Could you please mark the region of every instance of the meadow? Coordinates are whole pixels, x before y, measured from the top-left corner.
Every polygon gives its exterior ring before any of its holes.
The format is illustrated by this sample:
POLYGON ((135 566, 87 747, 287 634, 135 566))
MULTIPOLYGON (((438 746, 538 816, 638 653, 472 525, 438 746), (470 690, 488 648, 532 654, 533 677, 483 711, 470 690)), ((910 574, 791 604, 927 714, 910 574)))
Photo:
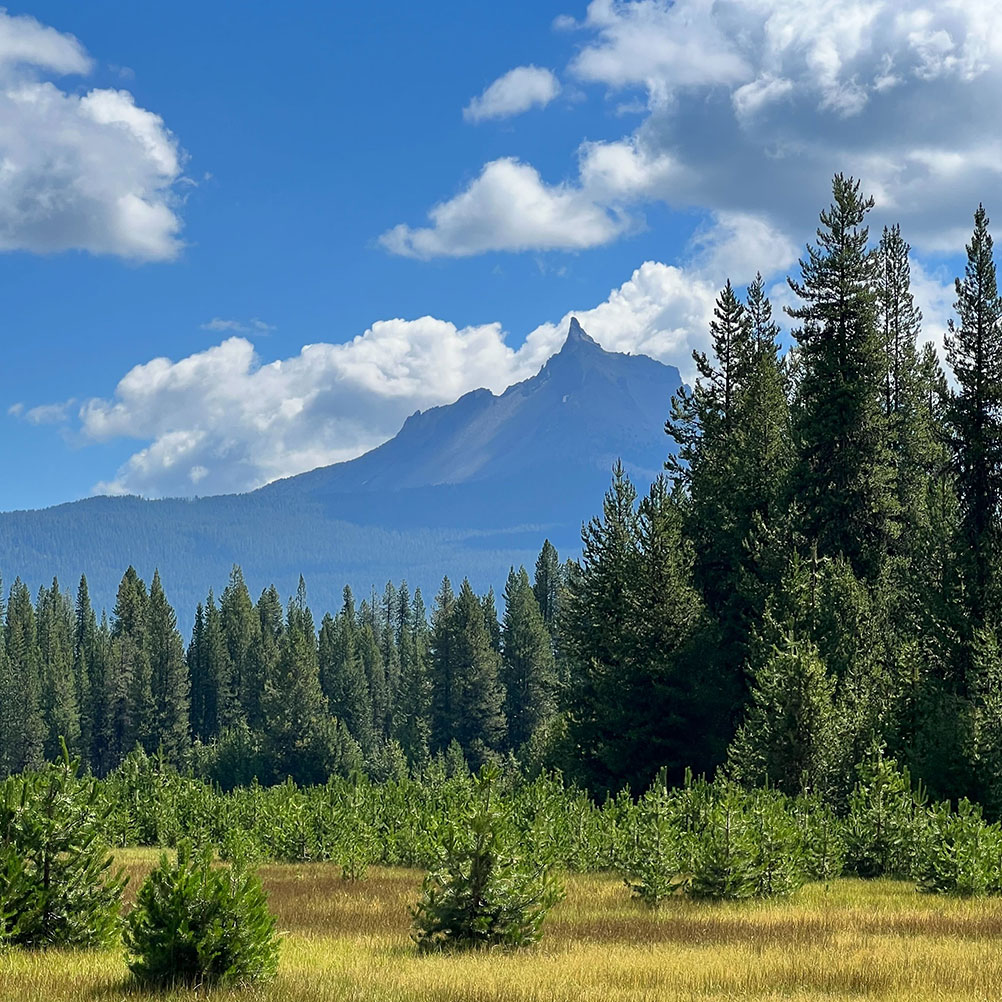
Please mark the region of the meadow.
MULTIPOLYGON (((720 903, 673 899, 652 910, 633 898, 621 878, 607 873, 565 874, 566 897, 549 915, 541 944, 524 952, 419 956, 410 940, 409 906, 418 898, 420 871, 373 866, 364 880, 345 882, 336 864, 265 864, 259 870, 283 934, 280 971, 274 983, 238 990, 213 990, 212 998, 303 1002, 328 999, 379 1002, 580 1002, 727 999, 996 1000, 1002 992, 1002 899, 969 899, 917 893, 913 882, 845 879, 805 885, 788 898, 720 903)), ((0 1002, 36 1000, 195 998, 198 991, 146 995, 129 982, 121 950, 0 951, 0 1002)), ((130 874, 127 902, 158 857, 157 850, 133 849, 117 851, 115 860, 130 874)))

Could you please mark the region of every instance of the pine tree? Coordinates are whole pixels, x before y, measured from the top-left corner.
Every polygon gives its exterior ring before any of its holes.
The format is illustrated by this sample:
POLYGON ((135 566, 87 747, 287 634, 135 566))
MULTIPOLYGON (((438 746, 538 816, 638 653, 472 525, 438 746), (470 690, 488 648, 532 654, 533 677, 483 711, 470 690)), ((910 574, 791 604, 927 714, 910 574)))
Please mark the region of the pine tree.
POLYGON ((13 714, 11 731, 5 743, 7 772, 36 768, 42 763, 46 730, 42 715, 40 665, 35 614, 27 587, 17 578, 11 588, 6 611, 5 636, 7 656, 7 668, 12 676, 6 688, 13 714))
POLYGON ((807 257, 800 262, 802 278, 789 284, 804 304, 787 312, 802 325, 793 333, 798 343, 799 376, 794 427, 799 450, 792 485, 800 513, 801 527, 808 539, 816 541, 821 556, 844 554, 857 574, 870 581, 877 577, 895 535, 898 504, 894 489, 894 470, 882 401, 884 357, 878 325, 876 280, 877 258, 868 247, 868 231, 863 221, 874 200, 860 196, 859 182, 839 174, 833 180, 833 204, 821 213, 816 245, 807 247, 807 257))
POLYGON ((182 638, 177 628, 176 615, 164 592, 158 569, 151 584, 147 614, 146 636, 151 672, 151 686, 155 711, 155 741, 172 765, 179 766, 186 762, 190 745, 190 680, 182 638))
POLYGON ((443 751, 455 737, 454 727, 456 716, 453 674, 455 659, 454 615, 455 599, 450 580, 446 576, 436 597, 432 617, 430 644, 432 680, 430 714, 431 744, 432 750, 443 751))
POLYGON ((502 642, 501 627, 498 617, 494 592, 492 586, 483 598, 482 603, 485 624, 491 646, 495 653, 500 654, 502 642))
POLYGON ((93 765, 96 760, 94 744, 95 735, 101 733, 103 708, 100 702, 103 689, 103 666, 100 662, 97 640, 97 620, 90 602, 88 584, 85 576, 80 577, 74 613, 73 667, 80 717, 81 747, 85 761, 93 765))
POLYGON ((358 633, 358 649, 359 657, 367 684, 367 701, 371 715, 369 729, 373 746, 386 737, 385 726, 388 714, 386 678, 381 648, 371 624, 366 622, 358 633))
POLYGON ((54 578, 50 589, 41 589, 38 596, 36 614, 43 699, 43 717, 46 728, 44 753, 47 760, 54 761, 60 756, 63 741, 71 755, 79 754, 81 739, 79 706, 77 700, 77 687, 73 669, 73 608, 68 597, 60 591, 58 581, 54 578))
POLYGON ((149 753, 156 748, 156 715, 152 687, 152 676, 146 637, 148 601, 145 585, 131 565, 123 577, 118 589, 111 627, 111 648, 106 673, 106 701, 108 708, 106 724, 106 743, 111 763, 115 765, 138 744, 149 753))
POLYGON ((416 590, 413 605, 410 601, 407 586, 402 584, 398 597, 397 633, 401 667, 401 679, 398 698, 394 713, 394 733, 409 761, 423 765, 428 755, 431 736, 431 722, 432 683, 431 679, 428 630, 420 589, 416 590))
POLYGON ((523 566, 517 573, 512 567, 504 591, 505 609, 502 632, 503 648, 501 680, 505 693, 504 711, 508 726, 508 746, 515 750, 522 748, 555 711, 557 680, 551 641, 526 570, 523 566))
POLYGON ((563 570, 559 560, 558 552, 549 539, 545 539, 536 563, 533 590, 545 624, 552 634, 556 634, 556 623, 559 607, 559 596, 563 581, 563 570))
POLYGON ((319 670, 322 690, 329 701, 330 711, 344 726, 367 754, 373 748, 373 712, 366 675, 359 648, 358 629, 354 600, 350 587, 345 587, 343 595, 343 605, 335 621, 327 613, 322 623, 319 645, 319 670))
POLYGON ((503 709, 504 693, 499 680, 500 658, 494 647, 484 615, 484 604, 474 593, 468 581, 464 580, 452 612, 451 666, 450 675, 451 685, 452 731, 470 764, 476 768, 485 762, 491 753, 500 749, 504 739, 506 727, 503 709))
POLYGON ((230 667, 230 683, 238 707, 228 715, 233 719, 246 719, 249 711, 256 712, 259 703, 261 682, 254 657, 255 646, 261 625, 239 566, 234 564, 228 583, 221 596, 220 613, 230 667))
POLYGON ((755 673, 751 700, 745 721, 736 736, 729 755, 729 769, 736 778, 750 785, 768 785, 789 794, 807 791, 828 794, 833 780, 832 752, 837 740, 834 704, 834 684, 813 644, 788 633, 773 649, 755 673))
POLYGON ((949 414, 952 430, 952 446, 960 505, 961 524, 960 549, 965 567, 968 620, 973 629, 989 624, 989 609, 997 607, 998 526, 1002 488, 1002 304, 998 292, 992 242, 984 208, 980 205, 974 217, 974 232, 968 247, 964 279, 956 279, 958 323, 950 322, 945 348, 958 385, 949 414))

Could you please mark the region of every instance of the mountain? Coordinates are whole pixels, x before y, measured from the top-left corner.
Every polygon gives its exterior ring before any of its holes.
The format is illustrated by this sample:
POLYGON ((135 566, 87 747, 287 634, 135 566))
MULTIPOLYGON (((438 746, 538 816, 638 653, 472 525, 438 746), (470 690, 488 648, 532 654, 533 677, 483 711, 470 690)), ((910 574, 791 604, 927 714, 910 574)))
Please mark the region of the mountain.
POLYGON ((565 556, 578 551, 581 523, 599 510, 613 464, 619 457, 643 490, 662 468, 670 443, 663 431, 669 399, 681 383, 678 370, 645 356, 606 352, 572 319, 565 344, 536 375, 496 395, 485 389, 470 391, 454 403, 412 414, 394 438, 359 458, 278 481, 247 494, 191 499, 144 500, 136 497, 98 497, 42 510, 0 514, 0 567, 8 584, 16 573, 33 588, 58 576, 61 583, 75 588, 80 572, 86 572, 95 603, 111 607, 121 574, 131 562, 147 580, 157 567, 185 625, 210 586, 221 591, 233 563, 240 563, 253 593, 275 581, 284 597, 293 593, 300 573, 306 576, 312 606, 320 610, 336 608, 345 582, 363 595, 391 579, 422 587, 429 602, 444 573, 458 579, 468 575, 476 588, 501 587, 510 564, 531 566, 546 535, 565 556))

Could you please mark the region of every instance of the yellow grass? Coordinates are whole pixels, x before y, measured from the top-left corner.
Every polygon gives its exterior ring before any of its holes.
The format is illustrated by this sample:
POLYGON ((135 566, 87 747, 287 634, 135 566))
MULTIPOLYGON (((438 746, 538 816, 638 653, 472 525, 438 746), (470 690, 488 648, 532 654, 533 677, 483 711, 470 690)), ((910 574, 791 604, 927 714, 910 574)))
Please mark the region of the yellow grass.
MULTIPOLYGON (((373 869, 365 882, 342 884, 335 866, 265 866, 261 872, 285 936, 279 977, 273 984, 255 989, 213 992, 213 998, 302 1002, 327 999, 384 1002, 608 1002, 682 1000, 984 1000, 1002 999, 1002 901, 963 901, 919 895, 906 883, 840 880, 830 887, 809 885, 788 901, 719 906, 677 900, 653 913, 631 899, 627 888, 613 876, 568 877, 566 899, 551 914, 541 947, 523 954, 419 957, 408 942, 408 907, 416 895, 420 875, 412 871, 373 869)), ((148 998, 130 989, 121 952, 0 952, 0 1001, 148 998)), ((145 851, 120 854, 135 884, 157 856, 145 851)))

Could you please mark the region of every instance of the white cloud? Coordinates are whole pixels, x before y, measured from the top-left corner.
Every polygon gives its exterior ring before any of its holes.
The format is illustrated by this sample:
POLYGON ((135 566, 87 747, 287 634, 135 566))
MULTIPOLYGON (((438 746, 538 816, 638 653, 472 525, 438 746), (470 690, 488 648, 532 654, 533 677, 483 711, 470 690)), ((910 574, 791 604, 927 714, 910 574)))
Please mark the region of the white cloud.
MULTIPOLYGON (((346 344, 312 344, 290 358, 265 363, 247 338, 237 337, 177 361, 159 357, 132 369, 121 379, 111 399, 89 399, 80 406, 75 433, 83 442, 131 439, 143 443, 112 479, 97 486, 101 492, 134 492, 154 496, 217 493, 250 489, 277 478, 358 456, 395 434, 405 418, 416 410, 452 401, 471 389, 485 386, 496 392, 535 373, 565 339, 571 312, 556 322, 540 324, 516 350, 508 346, 499 323, 460 328, 432 317, 380 321, 346 344)), ((599 305, 574 311, 587 331, 609 350, 642 352, 677 365, 688 378, 691 349, 703 346, 716 287, 703 275, 648 261, 599 305)))
MULTIPOLYGON (((715 0, 593 0, 580 22, 564 17, 554 27, 579 31, 582 44, 565 72, 569 79, 604 89, 620 109, 642 98, 646 116, 637 128, 621 137, 579 144, 577 177, 567 179, 558 191, 598 217, 637 222, 644 203, 659 202, 721 222, 741 216, 757 219, 769 232, 761 256, 777 258, 775 242, 800 244, 816 225, 817 211, 829 201, 831 176, 838 170, 856 175, 879 200, 874 225, 897 220, 918 252, 960 251, 974 206, 997 191, 1002 180, 1002 140, 998 139, 997 111, 1002 94, 1002 22, 992 0, 715 0)), ((569 246, 552 238, 546 199, 519 201, 517 224, 503 212, 483 213, 478 182, 448 203, 449 226, 437 224, 423 231, 398 226, 383 241, 392 250, 424 256, 477 253, 489 249, 536 250, 569 246), (467 224, 476 230, 477 240, 463 240, 467 224), (420 233, 421 252, 408 238, 420 233)), ((602 245, 630 230, 630 224, 579 229, 575 248, 602 245)), ((727 237, 727 224, 710 228, 714 236, 727 237)))
POLYGON ((245 333, 263 335, 274 331, 278 328, 255 317, 247 321, 214 317, 209 321, 201 324, 199 329, 215 332, 245 333))
POLYGON ((599 205, 578 187, 565 184, 547 185, 534 168, 510 157, 489 162, 477 178, 455 197, 434 207, 429 213, 431 227, 413 228, 402 224, 381 235, 380 242, 393 253, 424 259, 440 256, 463 257, 490 251, 518 251, 530 249, 578 250, 609 242, 631 226, 632 220, 612 205, 599 205))
POLYGON ((472 99, 462 112, 466 121, 479 122, 484 120, 505 118, 520 114, 534 107, 545 107, 560 93, 560 85, 555 75, 548 69, 529 65, 514 68, 490 84, 479 96, 472 99))
POLYGON ((0 250, 24 250, 41 253, 77 249, 141 260, 167 260, 179 253, 181 224, 174 187, 181 177, 182 154, 176 141, 159 116, 136 105, 133 96, 126 90, 94 89, 83 95, 63 90, 43 75, 87 74, 92 63, 78 40, 26 16, 10 16, 0 8, 0 250))

